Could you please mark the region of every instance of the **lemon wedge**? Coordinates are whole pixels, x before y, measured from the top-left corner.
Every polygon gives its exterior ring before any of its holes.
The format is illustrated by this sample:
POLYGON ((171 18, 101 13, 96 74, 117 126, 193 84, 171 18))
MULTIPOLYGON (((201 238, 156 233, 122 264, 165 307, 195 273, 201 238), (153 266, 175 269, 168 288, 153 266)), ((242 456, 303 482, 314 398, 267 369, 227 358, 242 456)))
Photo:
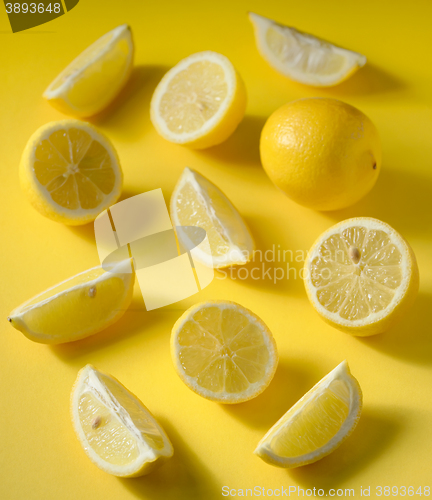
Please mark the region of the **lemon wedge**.
POLYGON ((134 45, 130 28, 126 25, 121 25, 104 35, 86 49, 63 70, 46 89, 43 96, 51 105, 63 113, 76 117, 87 117, 95 115, 104 109, 117 95, 128 79, 133 67, 134 45))
POLYGON ((266 462, 272 465, 288 468, 293 468, 315 462, 334 451, 352 432, 356 426, 360 417, 362 406, 362 393, 358 382, 350 373, 347 362, 345 360, 326 376, 293 406, 267 433, 259 443, 254 453, 266 462))
POLYGON ((242 306, 231 301, 212 301, 197 304, 186 311, 174 325, 171 337, 171 353, 175 369, 182 381, 193 391, 207 399, 222 403, 238 403, 249 400, 259 395, 270 383, 277 367, 278 355, 275 341, 269 329, 258 316, 242 306))
MULTIPOLYGON (((210 245, 211 254, 205 252, 206 247, 195 247, 195 257, 207 267, 222 268, 238 264, 244 264, 252 259, 255 246, 250 231, 239 213, 223 192, 205 177, 191 169, 185 168, 171 196, 170 207, 171 218, 175 226, 197 226, 206 230, 210 245)), ((179 230, 177 234, 180 240, 186 236, 179 230)), ((187 248, 187 242, 183 241, 184 244, 187 248)))
POLYGON ((151 102, 151 120, 158 133, 170 142, 186 145, 192 148, 202 149, 218 144, 226 140, 234 131, 243 118, 246 107, 246 92, 244 84, 240 76, 230 61, 224 56, 215 52, 207 51, 194 54, 184 59, 166 73, 154 92, 151 102))
POLYGON ((282 25, 272 20, 251 12, 249 17, 254 27, 256 41, 258 49, 262 57, 275 69, 284 76, 301 83, 318 87, 324 87, 336 85, 349 77, 358 69, 366 64, 366 57, 358 53, 339 47, 312 35, 299 31, 294 28, 282 25))
POLYGON ((135 477, 147 474, 162 464, 173 455, 173 447, 162 427, 138 398, 124 387, 117 379, 96 369, 91 365, 86 365, 78 374, 71 396, 71 413, 73 426, 79 441, 91 461, 103 471, 121 477, 135 477))
POLYGON ((332 227, 320 236, 311 249, 305 264, 305 286, 311 304, 323 319, 336 328, 354 335, 365 336, 376 334, 386 330, 400 320, 414 301, 419 287, 419 273, 415 256, 409 244, 389 225, 376 219, 360 217, 346 220, 332 227))
POLYGON ((48 344, 58 344, 78 340, 103 330, 118 320, 124 313, 129 306, 133 296, 134 276, 130 260, 117 263, 109 272, 104 271, 101 266, 93 268, 78 274, 41 293, 19 306, 10 313, 8 319, 12 326, 23 333, 26 337, 36 342, 48 344))
POLYGON ((71 225, 80 225, 93 221, 98 214, 117 201, 121 193, 123 181, 123 176, 118 156, 111 142, 92 125, 76 120, 69 119, 46 124, 40 128, 30 137, 22 156, 20 166, 20 175, 21 187, 31 203, 41 214, 55 221, 71 225))

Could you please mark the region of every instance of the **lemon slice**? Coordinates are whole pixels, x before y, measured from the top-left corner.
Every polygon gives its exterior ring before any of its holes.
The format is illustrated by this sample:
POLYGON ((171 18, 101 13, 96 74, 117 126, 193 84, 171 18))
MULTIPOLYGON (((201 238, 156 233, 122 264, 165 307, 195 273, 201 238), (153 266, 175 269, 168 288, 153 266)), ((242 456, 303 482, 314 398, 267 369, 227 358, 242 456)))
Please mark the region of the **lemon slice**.
POLYGON ((362 395, 360 387, 356 379, 351 374, 345 360, 326 376, 293 406, 267 433, 259 443, 254 453, 269 464, 281 467, 293 468, 315 462, 334 451, 352 432, 356 426, 360 417, 362 405, 362 395))
POLYGON ((130 26, 122 25, 105 34, 85 50, 64 69, 45 90, 43 97, 54 107, 63 113, 77 117, 89 117, 103 110, 117 95, 128 79, 133 67, 134 46, 130 26))
POLYGON ((154 92, 151 103, 151 120, 159 134, 170 142, 186 145, 193 148, 206 148, 223 142, 231 135, 243 118, 246 107, 246 91, 242 79, 230 61, 224 56, 215 52, 207 51, 194 54, 184 59, 166 73, 154 92))
POLYGON ((137 397, 125 388, 118 380, 111 376, 95 369, 92 365, 87 365, 79 372, 72 390, 71 399, 71 413, 73 426, 77 436, 84 450, 92 462, 105 472, 122 477, 134 477, 141 476, 150 472, 162 464, 173 455, 173 446, 161 426, 149 411, 137 397))
POLYGON ((55 221, 71 225, 80 225, 94 220, 98 214, 117 201, 121 193, 123 177, 117 153, 109 140, 92 125, 76 120, 64 120, 49 123, 41 127, 31 136, 22 155, 20 167, 20 179, 22 188, 32 204, 41 214, 55 221))
POLYGON ((187 310, 174 325, 171 337, 171 354, 176 371, 185 384, 196 393, 208 399, 223 403, 237 403, 249 400, 260 394, 270 383, 274 375, 278 361, 276 344, 270 331, 260 318, 247 309, 233 302, 227 301, 212 301, 198 304, 187 310))
POLYGON ((299 31, 294 28, 282 25, 272 20, 254 13, 249 13, 249 17, 254 27, 256 41, 258 49, 262 57, 275 69, 281 74, 301 83, 319 87, 333 86, 348 78, 358 69, 366 64, 366 57, 358 53, 339 47, 312 35, 299 31))
POLYGON ((78 274, 45 291, 22 304, 11 312, 8 319, 12 326, 23 333, 28 338, 36 342, 48 344, 56 344, 68 342, 84 338, 104 329, 118 320, 124 313, 129 306, 133 296, 134 276, 130 261, 124 261, 117 264, 108 272, 104 271, 101 266, 93 268, 78 274))
POLYGON ((365 336, 380 333, 396 323, 405 313, 416 297, 419 285, 419 276, 416 258, 409 244, 389 225, 376 219, 364 217, 346 220, 332 227, 319 237, 312 247, 305 263, 305 286, 310 302, 323 319, 335 327, 354 335, 365 336))
MULTIPOLYGON (((205 252, 205 247, 196 247, 194 256, 207 267, 222 268, 237 264, 245 264, 252 258, 254 249, 254 242, 249 230, 239 213, 221 190, 199 173, 189 168, 185 168, 173 192, 170 203, 171 218, 175 226, 197 226, 206 230, 210 245, 211 254, 205 252)), ((178 231, 177 235, 186 248, 188 242, 182 241, 186 236, 182 231, 178 231)))

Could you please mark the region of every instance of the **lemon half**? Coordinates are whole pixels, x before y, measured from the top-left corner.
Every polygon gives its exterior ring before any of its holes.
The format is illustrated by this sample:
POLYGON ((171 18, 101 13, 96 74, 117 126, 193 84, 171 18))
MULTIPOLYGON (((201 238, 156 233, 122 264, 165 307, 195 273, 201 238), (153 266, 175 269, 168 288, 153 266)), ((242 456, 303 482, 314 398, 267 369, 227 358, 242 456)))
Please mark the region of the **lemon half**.
POLYGON ((389 225, 376 219, 360 217, 344 221, 332 227, 320 236, 311 249, 305 264, 305 287, 312 306, 324 320, 336 328, 354 335, 365 336, 376 334, 388 329, 400 320, 414 301, 419 287, 419 272, 415 256, 409 244, 389 225))
POLYGON ((169 141, 174 143, 186 145, 192 148, 202 149, 218 144, 226 140, 234 131, 243 118, 246 107, 246 92, 244 84, 240 76, 228 58, 216 52, 207 51, 194 54, 184 59, 166 73, 154 92, 151 102, 151 120, 159 134, 169 141))
POLYGON ((22 155, 20 166, 20 175, 21 187, 31 203, 41 214, 55 221, 71 225, 81 225, 92 221, 104 210, 118 200, 122 190, 123 176, 118 156, 109 139, 92 125, 76 120, 69 119, 46 124, 38 129, 30 138, 22 155))
POLYGON ((352 432, 356 426, 360 417, 362 406, 362 393, 358 382, 350 373, 347 362, 344 361, 325 377, 294 405, 267 433, 259 443, 254 453, 269 464, 280 467, 293 468, 315 462, 334 451, 352 432))
POLYGON ((185 384, 196 393, 210 400, 222 403, 238 403, 252 399, 261 393, 270 383, 277 367, 278 355, 275 341, 269 329, 258 316, 242 306, 231 301, 211 301, 197 304, 186 311, 174 325, 171 337, 171 354, 176 372, 185 384))
POLYGON ((91 461, 103 471, 121 477, 135 477, 147 474, 162 464, 173 455, 173 447, 168 437, 161 426, 140 400, 112 376, 97 370, 91 365, 87 365, 79 372, 71 394, 71 413, 73 426, 79 441, 91 461))

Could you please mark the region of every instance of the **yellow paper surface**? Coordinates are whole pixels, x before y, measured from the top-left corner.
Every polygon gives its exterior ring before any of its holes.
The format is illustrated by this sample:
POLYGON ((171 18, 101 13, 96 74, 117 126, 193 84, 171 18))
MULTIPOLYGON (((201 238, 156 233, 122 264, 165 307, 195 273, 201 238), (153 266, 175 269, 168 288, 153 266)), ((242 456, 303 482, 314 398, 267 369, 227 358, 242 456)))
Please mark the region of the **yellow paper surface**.
POLYGON ((432 286, 431 246, 432 208, 432 72, 430 63, 432 3, 427 1, 365 0, 361 2, 309 0, 300 2, 243 0, 142 2, 81 0, 73 10, 48 24, 12 35, 4 9, 0 5, 0 187, 1 191, 0 326, 0 498, 6 500, 217 499, 222 498, 223 485, 231 489, 272 488, 353 488, 358 498, 362 487, 371 487, 372 499, 378 486, 431 486, 432 286), (264 279, 244 279, 246 272, 237 270, 224 279, 220 272, 206 289, 188 299, 163 309, 146 312, 138 286, 130 309, 119 322, 100 334, 74 344, 51 347, 31 342, 7 323, 6 317, 14 307, 57 282, 99 263, 92 224, 74 229, 45 219, 30 206, 19 187, 18 166, 26 141, 41 124, 65 118, 40 97, 46 86, 73 58, 97 38, 121 23, 130 23, 136 45, 136 67, 126 88, 108 110, 92 121, 108 135, 119 153, 125 177, 124 198, 161 187, 167 203, 183 167, 188 166, 204 174, 225 192, 246 219, 260 250, 285 250, 285 262, 272 262, 272 253, 246 269, 270 270, 264 279), (374 121, 383 143, 383 168, 374 190, 355 206, 339 212, 318 213, 296 205, 274 188, 260 166, 258 146, 260 131, 268 115, 289 100, 313 96, 336 97, 358 107, 374 121), (362 340, 351 337, 326 325, 312 310, 299 275, 302 256, 321 232, 340 220, 355 216, 372 216, 388 222, 410 242, 418 259, 421 282, 418 300, 402 323, 386 334, 362 340), (223 406, 202 399, 187 388, 176 375, 170 358, 169 341, 172 325, 187 307, 204 299, 230 299, 250 308, 267 323, 276 338, 281 360, 271 387, 253 401, 234 406, 223 406), (89 462, 73 433, 69 415, 69 394, 78 370, 88 362, 114 375, 144 402, 164 426, 173 443, 176 455, 149 477, 127 480, 106 475, 89 462), (244 79, 248 94, 247 115, 235 133, 224 144, 204 151, 193 151, 167 142, 156 133, 149 119, 149 103, 153 90, 167 69, 184 57, 201 50, 215 50, 229 57, 244 79), (332 455, 312 465, 291 471, 270 467, 251 453, 265 432, 298 398, 345 358, 364 392, 364 411, 355 433, 332 455), (246 12, 252 10, 367 55, 368 65, 346 82, 331 89, 315 89, 289 81, 271 69, 258 54, 246 12), (275 268, 288 269, 290 276, 273 283, 275 268))

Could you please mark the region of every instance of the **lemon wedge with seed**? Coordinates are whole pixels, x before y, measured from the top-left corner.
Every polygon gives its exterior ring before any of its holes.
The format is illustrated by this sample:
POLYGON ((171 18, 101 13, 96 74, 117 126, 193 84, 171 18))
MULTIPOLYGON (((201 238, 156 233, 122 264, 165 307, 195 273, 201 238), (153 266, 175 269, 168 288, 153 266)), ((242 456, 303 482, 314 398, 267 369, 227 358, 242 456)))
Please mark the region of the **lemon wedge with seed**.
POLYGON ((166 73, 154 92, 151 102, 151 121, 160 135, 171 142, 199 149, 210 147, 225 141, 234 131, 243 118, 246 107, 246 92, 244 84, 240 76, 228 58, 216 52, 207 51, 194 54, 184 59, 166 73))
POLYGON ((132 299, 135 274, 132 271, 131 262, 127 260, 116 264, 109 272, 105 271, 99 266, 80 273, 39 294, 21 305, 11 312, 8 319, 12 326, 23 333, 26 337, 36 342, 48 344, 58 344, 78 340, 96 333, 106 328, 118 320, 124 313, 129 306, 132 299))
POLYGON ((96 114, 103 110, 117 95, 128 79, 133 67, 134 45, 130 27, 126 25, 121 25, 104 35, 86 49, 63 70, 46 89, 43 96, 53 107, 66 114, 76 117, 88 117, 96 114))
MULTIPOLYGON (((185 168, 172 194, 170 204, 170 214, 175 226, 195 226, 200 227, 206 231, 210 246, 210 253, 206 252, 206 247, 199 246, 194 249, 194 257, 208 267, 223 268, 228 266, 245 264, 252 259, 255 246, 252 236, 242 217, 227 197, 221 190, 205 177, 192 169, 185 168)), ((177 232, 180 241, 186 237, 181 230, 177 232)), ((183 242, 186 247, 188 242, 183 242)))
POLYGON ((20 166, 20 180, 22 189, 33 206, 43 215, 55 221, 70 225, 81 225, 92 221, 104 210, 118 200, 122 190, 123 176, 118 156, 109 139, 92 125, 76 120, 69 119, 46 124, 37 130, 30 138, 22 155, 20 166))
POLYGON ((270 384, 278 364, 278 355, 275 341, 269 329, 259 317, 241 305, 228 301, 211 301, 197 304, 186 311, 174 325, 171 337, 171 353, 175 369, 182 381, 192 390, 203 397, 221 403, 238 403, 249 400, 259 395, 270 384))
POLYGON ((360 217, 346 220, 332 227, 321 235, 311 248, 305 263, 305 286, 311 304, 321 317, 332 326, 353 335, 366 336, 383 332, 398 322, 405 314, 416 298, 419 286, 419 271, 414 253, 407 241, 389 225, 376 219, 365 217, 360 217))
POLYGON ((315 462, 334 451, 352 432, 356 426, 360 417, 362 406, 362 394, 359 384, 349 371, 348 364, 344 361, 317 384, 290 409, 267 433, 259 443, 254 453, 267 463, 278 467, 293 468, 315 462))
POLYGON ((297 29, 280 24, 270 19, 251 12, 249 17, 254 27, 256 41, 258 49, 262 57, 275 69, 283 75, 291 79, 307 85, 327 87, 338 84, 346 79, 366 63, 366 57, 356 52, 339 47, 315 36, 297 30, 297 29))
POLYGON ((79 372, 71 393, 71 413, 74 430, 85 452, 93 463, 105 472, 121 477, 135 477, 147 474, 162 464, 173 455, 173 447, 168 437, 161 426, 140 400, 112 376, 97 370, 91 365, 87 365, 79 372))

